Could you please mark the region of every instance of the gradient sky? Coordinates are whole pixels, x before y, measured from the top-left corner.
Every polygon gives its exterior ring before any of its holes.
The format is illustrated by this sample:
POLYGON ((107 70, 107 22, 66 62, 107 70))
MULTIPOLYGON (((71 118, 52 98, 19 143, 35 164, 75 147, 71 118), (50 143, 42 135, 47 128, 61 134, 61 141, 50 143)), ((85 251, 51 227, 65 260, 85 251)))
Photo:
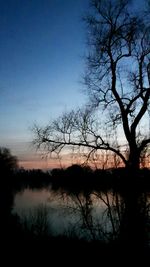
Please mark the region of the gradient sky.
MULTIPOLYGON (((63 112, 80 105, 86 100, 82 92, 81 76, 84 71, 84 56, 86 45, 86 33, 85 26, 82 20, 83 15, 88 11, 89 4, 89 0, 0 0, 0 145, 11 149, 12 154, 16 155, 20 162, 20 166, 27 168, 44 168, 56 165, 55 161, 48 162, 44 160, 40 162, 38 156, 30 143, 33 139, 31 128, 35 121, 44 126, 51 119, 56 117, 63 112)), ((135 2, 139 8, 143 1, 140 0, 135 2)))
MULTIPOLYGON (((51 118, 55 118, 63 112, 83 103, 82 87, 80 82, 84 67, 84 62, 83 57, 85 49, 85 28, 81 18, 87 10, 89 0, 0 0, 0 146, 8 147, 19 158, 21 166, 38 168, 38 156, 34 154, 34 149, 29 145, 33 137, 30 129, 35 121, 42 125, 46 124, 51 118)), ((39 167, 44 166, 42 161, 39 167)))

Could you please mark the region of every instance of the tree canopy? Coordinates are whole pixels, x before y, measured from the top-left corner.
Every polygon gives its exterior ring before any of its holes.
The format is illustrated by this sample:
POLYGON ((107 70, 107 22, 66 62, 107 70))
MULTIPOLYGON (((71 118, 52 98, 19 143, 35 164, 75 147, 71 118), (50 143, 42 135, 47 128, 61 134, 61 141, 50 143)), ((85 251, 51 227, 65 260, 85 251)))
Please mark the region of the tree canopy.
POLYGON ((118 161, 127 167, 134 169, 138 169, 143 159, 149 155, 150 133, 150 111, 149 107, 150 101, 150 14, 148 6, 139 11, 134 8, 130 0, 91 0, 89 13, 84 19, 87 26, 87 35, 88 53, 86 59, 86 66, 84 80, 89 98, 87 105, 77 110, 73 110, 64 114, 46 126, 42 127, 35 125, 34 130, 36 135, 34 143, 38 146, 49 152, 51 156, 59 154, 65 149, 73 148, 73 152, 80 153, 88 159, 98 160, 103 151, 112 156, 117 157, 118 161))

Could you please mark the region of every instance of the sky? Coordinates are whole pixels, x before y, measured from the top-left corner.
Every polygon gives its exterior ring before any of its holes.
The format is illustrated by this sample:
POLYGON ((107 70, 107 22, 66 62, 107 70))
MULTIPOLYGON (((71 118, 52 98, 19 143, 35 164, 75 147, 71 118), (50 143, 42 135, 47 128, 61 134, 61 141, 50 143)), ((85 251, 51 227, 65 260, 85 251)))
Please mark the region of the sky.
MULTIPOLYGON (((89 0, 0 0, 0 146, 7 147, 11 150, 12 154, 18 157, 20 165, 25 168, 45 168, 49 165, 46 160, 41 160, 31 144, 33 137, 31 129, 35 121, 41 125, 45 125, 52 119, 59 116, 63 112, 71 109, 77 106, 81 106, 84 101, 81 82, 81 77, 83 72, 84 64, 83 58, 85 49, 85 27, 82 18, 87 10, 89 4, 89 0)), ((55 165, 55 161, 51 161, 50 166, 55 165)))
MULTIPOLYGON (((49 121, 59 116, 65 111, 72 109, 85 103, 85 97, 83 93, 82 82, 82 75, 84 71, 85 63, 84 59, 86 44, 86 28, 82 18, 89 11, 89 0, 0 0, 0 146, 9 148, 13 155, 17 156, 20 166, 27 168, 52 168, 60 164, 54 160, 49 161, 40 157, 31 143, 33 140, 33 134, 31 130, 35 122, 42 126, 46 125, 49 121)), ((138 8, 143 1, 141 0, 135 2, 138 8)), ((69 158, 63 159, 69 163, 69 158)))

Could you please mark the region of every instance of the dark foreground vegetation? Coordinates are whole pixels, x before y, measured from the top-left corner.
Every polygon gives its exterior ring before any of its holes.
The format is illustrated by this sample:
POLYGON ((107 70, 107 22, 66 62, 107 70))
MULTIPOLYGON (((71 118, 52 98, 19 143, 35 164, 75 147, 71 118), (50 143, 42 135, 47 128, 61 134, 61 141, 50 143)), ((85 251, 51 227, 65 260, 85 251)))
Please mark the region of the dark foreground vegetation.
POLYGON ((17 164, 17 160, 10 154, 8 150, 4 150, 0 152, 1 181, 0 192, 1 215, 0 226, 0 236, 1 254, 7 264, 8 259, 13 264, 20 264, 19 259, 21 256, 22 261, 27 264, 32 261, 34 264, 40 261, 50 261, 50 263, 70 265, 75 264, 85 264, 89 263, 94 264, 101 263, 110 264, 114 263, 120 265, 122 261, 127 263, 132 261, 141 260, 143 265, 150 253, 148 236, 150 227, 149 216, 149 203, 148 198, 150 190, 150 179, 149 181, 150 170, 147 169, 139 170, 138 174, 131 184, 130 175, 127 170, 122 168, 111 170, 93 170, 89 167, 82 167, 78 165, 71 166, 66 169, 54 169, 51 171, 44 172, 40 170, 30 170, 18 169, 17 164), (81 209, 83 217, 83 225, 88 228, 92 238, 89 240, 76 235, 75 232, 55 236, 52 232, 48 231, 47 222, 47 211, 43 208, 38 210, 36 217, 33 224, 28 225, 26 221, 22 222, 17 214, 12 213, 14 202, 14 198, 16 193, 27 188, 46 188, 46 187, 56 191, 61 189, 77 199, 81 209), (106 201, 108 196, 107 193, 111 190, 115 202, 112 206, 105 203, 108 207, 108 216, 114 228, 112 234, 105 238, 105 233, 101 232, 101 238, 96 238, 90 215, 91 205, 91 201, 90 196, 92 192, 101 197, 101 192, 105 193, 106 201), (119 219, 119 224, 115 222, 115 216, 116 212, 119 219), (84 202, 80 197, 81 192, 84 197, 84 202))
MULTIPOLYGON (((14 259, 18 257, 18 254, 24 256, 26 259, 32 256, 36 260, 40 258, 48 259, 49 257, 57 262, 63 261, 69 264, 69 255, 75 259, 72 261, 81 260, 87 262, 88 260, 95 261, 101 258, 101 260, 105 260, 105 263, 114 261, 119 263, 119 255, 121 254, 125 261, 127 255, 134 258, 140 257, 143 261, 149 252, 149 244, 143 240, 140 246, 136 244, 137 240, 130 242, 130 240, 126 239, 126 234, 118 235, 107 242, 104 240, 92 240, 88 241, 75 235, 67 235, 55 236, 47 231, 46 225, 42 228, 37 231, 35 231, 35 227, 29 228, 21 223, 20 219, 17 214, 12 214, 13 203, 14 197, 17 192, 25 189, 26 188, 42 188, 49 187, 56 191, 61 188, 71 194, 77 195, 81 192, 90 195, 93 191, 100 192, 107 192, 111 190, 114 192, 119 192, 123 197, 130 186, 131 190, 136 189, 137 194, 148 194, 150 191, 150 182, 149 178, 150 174, 150 170, 147 169, 139 170, 139 175, 132 185, 130 183, 130 176, 124 168, 109 170, 93 170, 88 167, 82 167, 78 165, 74 165, 64 170, 58 168, 48 172, 44 172, 40 170, 28 170, 18 169, 14 171, 6 170, 2 172, 1 193, 1 244, 7 255, 11 254, 14 259)), ((127 229, 122 229, 123 233, 125 233, 127 229)), ((146 228, 149 227, 147 222, 146 228)), ((133 228, 137 230, 135 225, 133 228)), ((145 227, 142 236, 145 231, 145 227)), ((140 233, 138 233, 140 239, 140 233)))

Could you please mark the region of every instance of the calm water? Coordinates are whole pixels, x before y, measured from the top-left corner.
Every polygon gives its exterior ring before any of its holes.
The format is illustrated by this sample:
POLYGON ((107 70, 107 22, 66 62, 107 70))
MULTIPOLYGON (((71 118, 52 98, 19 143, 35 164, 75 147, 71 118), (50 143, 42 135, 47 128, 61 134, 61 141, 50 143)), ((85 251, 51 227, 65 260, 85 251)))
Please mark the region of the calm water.
MULTIPOLYGON (((56 192, 50 189, 44 189, 36 190, 26 189, 21 192, 17 193, 14 200, 14 204, 13 213, 17 213, 19 216, 23 225, 28 225, 29 228, 38 228, 38 231, 43 231, 47 225, 48 233, 54 235, 58 235, 63 234, 71 236, 76 236, 83 238, 90 239, 94 238, 99 239, 104 238, 104 232, 107 239, 111 232, 116 231, 119 226, 118 210, 113 208, 116 204, 116 196, 112 192, 106 193, 101 193, 93 192, 92 194, 84 193, 77 194, 73 193, 70 194, 64 191, 58 191, 56 192)), ((121 198, 117 196, 117 203, 120 203, 121 198)))

